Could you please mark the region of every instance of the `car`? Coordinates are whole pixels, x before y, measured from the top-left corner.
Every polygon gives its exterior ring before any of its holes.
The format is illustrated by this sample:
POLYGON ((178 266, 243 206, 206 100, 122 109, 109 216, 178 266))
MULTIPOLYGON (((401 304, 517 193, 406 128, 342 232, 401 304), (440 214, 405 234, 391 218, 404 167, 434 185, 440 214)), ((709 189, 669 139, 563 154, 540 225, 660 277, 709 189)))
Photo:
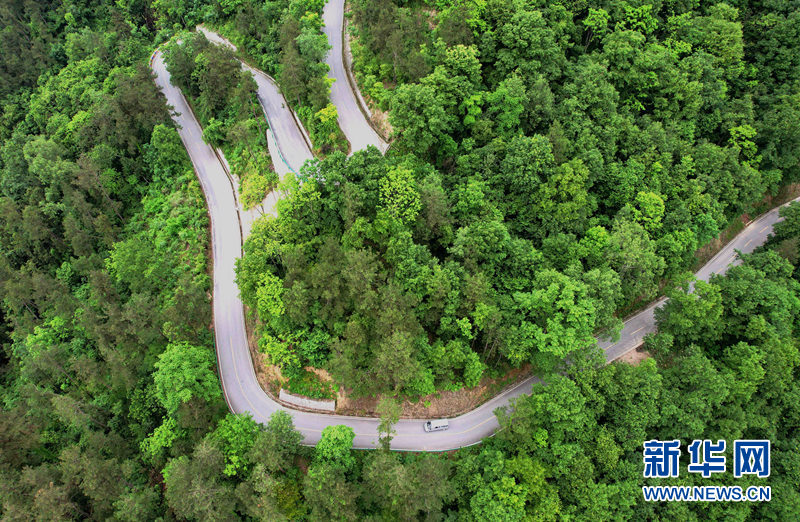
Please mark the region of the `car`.
POLYGON ((449 422, 445 418, 440 420, 436 420, 426 421, 423 426, 426 432, 441 431, 449 429, 449 422))

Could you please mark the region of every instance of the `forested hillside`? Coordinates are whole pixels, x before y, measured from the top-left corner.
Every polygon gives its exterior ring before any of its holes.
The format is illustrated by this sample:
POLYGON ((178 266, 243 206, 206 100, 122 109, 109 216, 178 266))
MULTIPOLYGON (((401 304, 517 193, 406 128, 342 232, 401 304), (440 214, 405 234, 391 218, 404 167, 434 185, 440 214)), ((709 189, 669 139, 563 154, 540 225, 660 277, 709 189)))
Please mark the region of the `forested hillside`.
POLYGON ((529 363, 544 376, 577 350, 595 345, 595 336, 614 338, 625 315, 650 301, 695 264, 695 252, 784 185, 799 181, 800 109, 797 58, 797 5, 784 2, 682 3, 498 1, 476 2, 352 1, 357 69, 363 87, 386 106, 396 135, 386 158, 374 151, 330 157, 306 169, 276 218, 260 225, 250 239, 238 273, 243 299, 262 319, 260 346, 291 377, 307 365, 328 368, 336 382, 359 396, 388 392, 413 397, 477 384, 482 376, 529 363))
MULTIPOLYGON (((380 520, 409 520, 442 514, 446 520, 796 520, 800 514, 800 355, 797 348, 800 319, 800 284, 797 265, 800 230, 800 204, 793 204, 766 250, 747 256, 743 264, 706 284, 698 281, 695 295, 679 289, 670 293, 670 303, 659 315, 659 333, 647 340, 646 347, 655 357, 635 366, 619 363, 606 365, 603 357, 590 350, 578 350, 564 375, 549 375, 547 385, 535 385, 532 394, 518 399, 514 413, 500 415, 502 430, 479 446, 437 457, 373 452, 347 453, 353 433, 343 426, 327 429, 309 466, 303 490, 305 504, 314 520, 359 520, 372 516, 380 520), (648 440, 681 440, 683 446, 694 439, 729 440, 751 438, 772 440, 772 468, 769 480, 747 476, 735 480, 729 472, 706 479, 686 471, 687 457, 683 456, 678 479, 643 479, 642 442, 648 440), (646 484, 706 485, 710 483, 746 486, 769 484, 772 489, 772 502, 643 502, 641 487, 646 484)), ((274 501, 278 505, 285 499, 277 496, 274 501)), ((732 460, 730 444, 726 456, 732 460)))
POLYGON ((193 110, 203 128, 203 138, 208 144, 221 149, 230 165, 231 173, 240 180, 241 200, 246 210, 261 203, 266 196, 278 183, 278 176, 273 167, 267 144, 267 123, 257 100, 255 81, 250 73, 241 69, 241 65, 231 50, 225 47, 211 44, 202 32, 190 32, 179 36, 164 46, 167 66, 173 84, 179 87, 192 104, 193 110))
MULTIPOLYGON (((287 182, 278 217, 257 221, 236 274, 243 299, 256 314, 260 348, 291 377, 308 365, 324 368, 355 395, 416 396, 473 385, 483 377, 529 362, 546 380, 499 417, 503 429, 479 446, 441 454, 389 452, 393 410, 387 402, 382 450, 354 452, 350 427, 328 426, 316 448, 303 447, 288 414, 276 413, 267 426, 228 412, 216 372, 210 300, 208 221, 202 191, 147 64, 154 48, 205 23, 237 31, 249 52, 316 116, 327 107, 318 61, 320 1, 106 1, 30 2, 7 0, 0 8, 0 517, 4 520, 609 520, 800 520, 800 205, 789 206, 769 243, 723 277, 693 284, 687 273, 698 249, 777 189, 799 180, 800 136, 800 3, 780 0, 680 1, 352 1, 357 72, 367 95, 389 110, 396 136, 387 157, 372 149, 349 157, 334 151, 287 182), (682 466, 679 479, 643 479, 642 442, 681 439, 771 439, 773 472, 768 479, 715 477, 714 484, 771 485, 771 503, 644 502, 642 484, 702 484, 682 466), (594 335, 614 336, 622 315, 664 291, 671 298, 645 348, 653 357, 636 366, 606 362, 594 347, 594 335)), ((206 139, 237 154, 245 179, 271 176, 263 151, 263 131, 250 86, 230 54, 191 37, 173 48, 177 77, 205 125, 206 139)))
POLYGON ((210 323, 210 281, 207 273, 208 221, 199 185, 147 65, 154 37, 150 8, 122 10, 112 2, 100 5, 20 3, 4 4, 2 65, 22 68, 10 76, 3 104, 0 217, 0 285, 7 336, 4 340, 0 425, 2 518, 10 520, 78 518, 145 520, 164 510, 152 471, 163 466, 163 448, 173 444, 178 452, 191 448, 225 411, 216 375, 210 323), (208 386, 201 391, 177 379, 191 353, 197 355, 192 371, 204 373, 208 386), (49 59, 39 60, 26 52, 41 52, 49 59))

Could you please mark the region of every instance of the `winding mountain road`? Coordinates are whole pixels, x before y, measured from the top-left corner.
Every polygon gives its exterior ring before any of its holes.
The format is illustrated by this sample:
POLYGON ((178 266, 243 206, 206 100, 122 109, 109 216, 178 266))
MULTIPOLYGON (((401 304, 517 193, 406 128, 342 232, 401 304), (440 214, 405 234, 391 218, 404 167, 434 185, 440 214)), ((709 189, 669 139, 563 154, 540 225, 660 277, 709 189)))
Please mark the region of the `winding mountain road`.
POLYGON ((351 145, 352 152, 365 149, 372 144, 384 153, 388 146, 376 132, 367 120, 365 113, 368 109, 361 106, 356 98, 345 68, 343 54, 344 0, 328 0, 323 11, 324 32, 328 39, 331 48, 326 57, 326 62, 330 68, 329 75, 334 81, 331 87, 330 97, 332 103, 337 107, 339 125, 351 145))
MULTIPOLYGON (((284 409, 292 414, 296 428, 303 434, 305 444, 312 445, 319 441, 322 429, 329 425, 344 424, 353 428, 356 434, 354 446, 358 448, 375 448, 378 444, 378 419, 315 413, 288 409, 271 399, 260 387, 253 368, 246 337, 243 307, 235 281, 235 260, 242 255, 242 232, 247 234, 254 214, 242 212, 236 204, 236 180, 230 177, 223 166, 224 158, 202 141, 202 130, 180 90, 172 85, 160 52, 156 50, 151 61, 157 84, 174 110, 174 119, 179 128, 179 133, 193 164, 205 195, 211 222, 213 257, 213 306, 214 330, 219 372, 226 400, 231 410, 237 413, 250 413, 259 422, 265 423, 273 412, 284 409)), ((512 399, 531 391, 535 378, 529 378, 470 412, 450 419, 450 430, 425 434, 421 419, 403 419, 394 427, 397 433, 392 441, 393 450, 438 451, 454 449, 478 443, 495 432, 499 424, 493 410, 508 405, 512 399)), ((259 98, 275 135, 274 139, 287 163, 295 169, 311 156, 307 146, 301 144, 302 130, 298 129, 291 115, 280 103, 281 96, 273 82, 266 78, 259 82, 259 71, 253 71, 259 86, 259 98)), ((724 273, 731 264, 737 262, 735 251, 750 252, 763 243, 779 218, 777 209, 773 209, 750 224, 697 273, 698 278, 707 279, 713 273, 724 273)), ((600 343, 610 361, 637 347, 645 335, 655 330, 653 311, 662 301, 652 305, 626 322, 619 341, 615 343, 600 343)), ((267 209, 273 214, 275 196, 267 209)))
MULTIPOLYGON (((736 255, 737 250, 745 254, 752 252, 764 243, 771 232, 774 224, 781 220, 779 213, 780 207, 776 207, 750 223, 695 274, 697 279, 707 281, 714 274, 724 274, 730 266, 738 265, 742 262, 736 255)), ((656 326, 654 314, 655 310, 666 302, 666 298, 661 298, 640 312, 626 320, 618 341, 614 343, 606 341, 602 341, 597 344, 605 351, 607 361, 612 361, 641 345, 645 336, 656 331, 656 326)), ((785 206, 794 201, 800 201, 799 197, 781 206, 785 206)))
MULTIPOLYGON (((314 158, 310 148, 310 139, 306 130, 300 126, 299 120, 289 107, 275 80, 263 72, 242 62, 242 67, 252 74, 257 86, 257 97, 276 142, 277 148, 270 147, 270 151, 276 171, 282 175, 288 172, 298 173, 306 160, 314 158)), ((235 45, 217 33, 199 25, 196 30, 203 33, 211 43, 224 46, 236 51, 235 45)))

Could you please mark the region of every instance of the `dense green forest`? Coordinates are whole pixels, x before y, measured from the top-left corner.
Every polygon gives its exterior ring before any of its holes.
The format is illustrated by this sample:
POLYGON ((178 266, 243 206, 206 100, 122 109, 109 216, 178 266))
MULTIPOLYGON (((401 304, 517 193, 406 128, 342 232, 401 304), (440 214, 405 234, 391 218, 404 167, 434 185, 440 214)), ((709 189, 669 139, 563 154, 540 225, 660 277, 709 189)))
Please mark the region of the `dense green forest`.
MULTIPOLYGON (((773 0, 714 3, 680 1, 351 2, 359 41, 357 67, 390 113, 396 136, 389 154, 332 152, 288 182, 277 218, 258 221, 237 272, 243 299, 259 316, 260 347, 290 375, 308 364, 325 368, 356 394, 397 393, 413 396, 475 384, 483 375, 530 361, 547 379, 500 418, 503 429, 479 446, 439 455, 352 450, 351 428, 328 426, 316 448, 303 447, 288 414, 276 414, 266 427, 227 412, 216 372, 211 320, 207 217, 200 187, 147 64, 154 48, 200 23, 238 24, 264 69, 282 79, 288 64, 278 22, 285 11, 319 13, 321 2, 192 1, 8 2, 0 6, 0 513, 3 520, 230 520, 606 520, 800 520, 800 205, 789 206, 769 243, 726 274, 687 293, 694 252, 769 192, 797 180, 800 130, 800 3, 773 0), (770 503, 654 503, 641 500, 643 440, 769 438, 773 445, 771 478, 737 478, 736 485, 769 484, 774 492, 770 503), (593 334, 615 335, 623 312, 651 299, 663 287, 672 300, 658 315, 659 331, 644 346, 653 357, 636 366, 605 363, 594 347, 593 334)), ((207 136, 248 159, 264 134, 249 84, 229 54, 188 38, 183 84, 207 130, 207 136)), ((245 164, 253 177, 271 175, 264 161, 245 164)), ((683 468, 676 484, 701 483, 683 468)), ((289 39, 308 51, 303 37, 289 39)))
POLYGON ((390 392, 414 397, 477 384, 482 376, 529 363, 544 376, 577 350, 594 345, 596 336, 614 339, 624 315, 649 302, 695 264, 695 252, 781 187, 800 180, 800 74, 797 59, 798 4, 785 2, 717 3, 668 2, 662 3, 505 1, 432 3, 353 0, 352 13, 357 39, 356 66, 365 87, 377 82, 396 135, 386 158, 375 151, 331 156, 306 168, 276 218, 260 224, 250 239, 237 276, 243 299, 262 320, 260 346, 291 377, 308 365, 326 367, 338 383, 359 396, 390 392))
MULTIPOLYGON (((501 431, 477 447, 439 456, 399 455, 383 451, 347 453, 354 433, 344 426, 326 429, 301 482, 304 505, 313 520, 408 520, 424 518, 454 520, 796 520, 800 515, 800 360, 797 347, 800 322, 800 285, 797 264, 800 235, 800 204, 793 204, 766 250, 747 256, 743 264, 706 284, 700 281, 692 295, 679 288, 670 293, 671 301, 658 315, 659 333, 647 340, 646 347, 654 356, 638 366, 616 363, 605 365, 605 359, 594 350, 578 350, 563 375, 550 375, 547 385, 535 385, 532 394, 518 399, 514 413, 500 413, 501 431), (709 480, 688 473, 684 464, 677 480, 642 479, 642 441, 652 438, 667 440, 762 438, 773 440, 772 473, 769 479, 718 477, 713 483, 746 486, 767 483, 773 488, 771 503, 658 503, 641 501, 641 486, 648 484, 705 485, 709 480)), ((284 489, 277 488, 270 509, 290 517, 298 516, 284 489)), ((256 471, 261 472, 263 451, 256 441, 251 458, 256 471)), ((267 431, 275 433, 285 420, 275 418, 267 431)), ((197 460, 211 457, 194 453, 197 460)))

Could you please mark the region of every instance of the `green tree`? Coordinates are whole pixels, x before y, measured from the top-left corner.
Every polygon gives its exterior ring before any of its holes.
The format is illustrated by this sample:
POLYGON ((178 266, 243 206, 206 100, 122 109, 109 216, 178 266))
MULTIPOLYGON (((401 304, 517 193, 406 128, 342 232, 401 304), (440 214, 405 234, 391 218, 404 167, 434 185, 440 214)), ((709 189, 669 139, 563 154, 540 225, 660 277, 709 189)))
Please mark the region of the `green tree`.
POLYGON ((746 340, 758 340, 776 336, 780 338, 787 338, 800 311, 800 300, 796 291, 798 283, 790 277, 793 270, 791 263, 780 257, 774 250, 747 256, 743 265, 732 267, 724 278, 714 278, 711 282, 719 287, 725 304, 724 331, 725 336, 746 340))
MULTIPOLYGON (((269 178, 259 173, 254 173, 242 179, 241 199, 245 209, 249 210, 257 206, 261 206, 264 200, 273 189, 273 184, 269 178)), ((263 213, 263 207, 261 209, 263 213)))
POLYGON ((401 168, 394 168, 380 181, 380 199, 381 207, 390 215, 399 219, 406 224, 413 223, 421 209, 421 202, 412 170, 401 168))
POLYGON ((260 317, 267 321, 274 318, 276 319, 283 315, 285 308, 281 297, 284 291, 281 279, 268 272, 261 275, 260 281, 256 291, 256 302, 260 317))
POLYGON ((516 73, 501 82, 496 90, 488 95, 486 99, 488 106, 487 115, 495 122, 499 136, 513 136, 520 127, 522 122, 522 117, 529 99, 523 80, 516 73))
POLYGON ((554 173, 544 184, 540 185, 536 198, 538 202, 535 212, 541 225, 540 237, 544 237, 550 234, 561 232, 582 233, 589 216, 594 212, 596 205, 593 198, 588 192, 589 172, 581 160, 574 160, 556 168, 554 173))
POLYGON ((325 462, 311 464, 304 480, 303 496, 310 508, 312 517, 321 520, 354 521, 358 519, 359 513, 357 502, 359 497, 360 489, 358 484, 348 481, 342 468, 333 463, 325 462))
POLYGON ((291 485, 285 483, 268 473, 262 464, 257 464, 246 481, 239 483, 235 491, 237 499, 240 504, 240 511, 256 520, 267 521, 284 521, 289 519, 282 509, 287 504, 281 494, 284 488, 291 485))
POLYGON ((452 497, 452 487, 449 482, 450 464, 443 459, 432 456, 425 456, 413 461, 403 462, 395 453, 377 452, 365 467, 362 478, 370 498, 377 506, 384 517, 403 520, 411 520, 418 519, 419 515, 437 513, 441 511, 445 502, 452 497))
POLYGON ((324 428, 322 432, 320 440, 317 444, 314 454, 315 461, 328 464, 344 471, 348 471, 352 469, 355 464, 355 459, 351 451, 355 434, 351 427, 343 425, 332 425, 324 428))
POLYGON ((227 414, 218 424, 211 436, 215 441, 225 456, 225 466, 223 473, 227 476, 234 476, 240 473, 246 474, 250 464, 250 453, 259 432, 259 425, 255 422, 250 414, 227 414))
POLYGON ((239 63, 232 55, 232 51, 225 46, 209 45, 195 57, 195 68, 192 73, 192 79, 198 87, 198 106, 208 117, 219 114, 226 109, 225 104, 230 100, 230 96, 239 82, 242 74, 250 74, 241 72, 239 63))
POLYGON ((377 410, 380 419, 380 423, 378 427, 379 437, 383 448, 388 451, 390 447, 392 437, 396 434, 393 427, 398 421, 402 412, 401 404, 394 397, 386 396, 381 398, 380 402, 378 403, 377 410))
POLYGON ((221 395, 219 383, 214 371, 215 360, 212 351, 207 348, 194 346, 184 342, 169 344, 161 355, 155 365, 156 370, 153 377, 156 387, 156 394, 161 405, 170 413, 175 413, 180 405, 187 402, 195 397, 206 401, 218 399, 221 395))
POLYGON ((655 314, 659 330, 663 330, 672 334, 677 342, 685 346, 693 343, 702 346, 712 346, 719 341, 723 332, 723 307, 720 289, 701 280, 687 281, 675 289, 668 292, 669 301, 662 307, 656 309, 655 314))
POLYGON ((652 235, 660 229, 665 210, 664 201, 659 195, 652 192, 640 192, 636 195, 635 207, 633 213, 636 220, 652 235))
POLYGON ((455 117, 447 114, 443 103, 439 98, 434 87, 421 84, 403 84, 397 88, 392 97, 392 105, 390 113, 390 123, 395 130, 395 137, 401 141, 407 150, 416 150, 427 156, 431 154, 434 146, 450 153, 456 145, 447 133, 454 130, 456 123, 455 117))
POLYGON ((515 483, 514 478, 506 476, 479 489, 470 501, 471 513, 476 519, 506 521, 520 521, 525 519, 524 510, 526 492, 524 487, 515 483))
POLYGON ((800 237, 800 203, 796 202, 792 202, 787 206, 781 208, 779 214, 783 219, 773 225, 773 233, 775 240, 780 241, 800 237))
POLYGON ((544 270, 536 274, 533 283, 533 289, 529 292, 518 292, 514 294, 514 315, 516 319, 509 338, 504 349, 508 358, 516 365, 524 361, 553 362, 553 358, 559 361, 573 351, 593 345, 595 341, 593 336, 596 310, 594 302, 589 296, 589 291, 585 284, 552 270, 544 270))
POLYGON ((651 240, 642 226, 635 222, 623 219, 617 219, 611 231, 608 258, 610 266, 616 270, 621 279, 623 295, 626 301, 630 302, 636 299, 648 299, 654 296, 657 289, 657 281, 663 272, 665 264, 664 260, 655 253, 655 242, 651 240))
POLYGON ((203 140, 213 147, 220 147, 225 141, 227 133, 228 132, 224 122, 213 117, 209 119, 208 123, 203 130, 203 140))
POLYGON ((169 418, 153 431, 152 435, 141 442, 141 447, 146 456, 154 460, 162 456, 164 450, 170 448, 173 444, 182 434, 181 430, 178 428, 177 421, 173 418, 169 418))
POLYGON ((212 442, 203 441, 194 450, 191 456, 182 456, 171 460, 163 470, 166 487, 165 497, 169 506, 179 516, 190 519, 234 520, 235 499, 231 485, 223 480, 225 464, 225 456, 212 442))
POLYGON ((338 112, 334 105, 330 103, 314 114, 314 124, 312 127, 312 141, 316 144, 320 144, 325 147, 329 148, 335 145, 339 133, 338 120, 338 112))
POLYGON ((262 465, 267 472, 284 472, 290 469, 294 459, 299 451, 299 446, 302 441, 302 434, 295 429, 292 420, 291 415, 284 411, 280 410, 272 414, 265 427, 256 436, 249 454, 249 460, 262 465))

